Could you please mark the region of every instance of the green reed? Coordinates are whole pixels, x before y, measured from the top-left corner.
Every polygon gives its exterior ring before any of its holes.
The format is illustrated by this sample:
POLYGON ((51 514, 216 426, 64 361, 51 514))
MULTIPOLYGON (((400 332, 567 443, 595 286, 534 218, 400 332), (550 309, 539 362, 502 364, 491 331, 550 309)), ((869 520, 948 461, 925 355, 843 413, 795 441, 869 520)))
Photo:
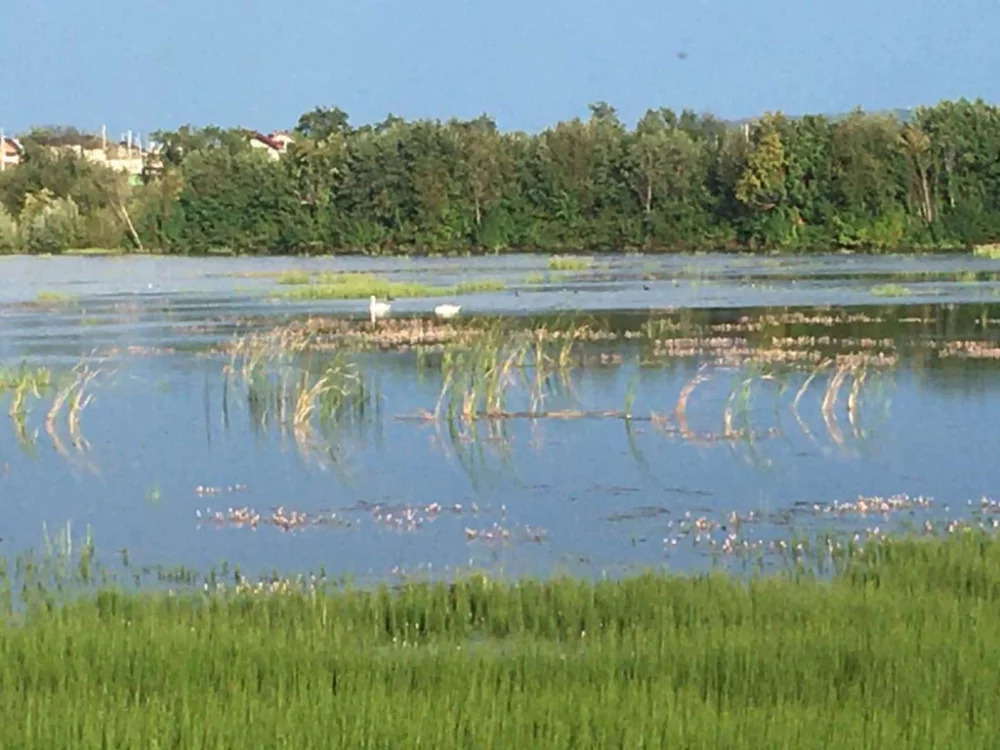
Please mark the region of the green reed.
POLYGON ((139 593, 95 583, 92 567, 67 569, 99 589, 97 593, 56 596, 37 586, 19 592, 14 571, 0 573, 7 613, 0 627, 0 741, 6 747, 328 747, 541 748, 678 747, 693 748, 992 747, 1000 727, 1000 544, 983 534, 961 534, 950 538, 874 542, 842 560, 832 582, 791 574, 740 581, 717 574, 687 577, 649 574, 623 580, 497 580, 475 575, 450 583, 408 583, 368 590, 314 586, 306 579, 249 584, 236 573, 228 586, 201 593, 139 593))
POLYGON ((377 408, 378 394, 371 389, 359 366, 344 351, 322 356, 314 363, 312 351, 314 337, 308 332, 290 329, 280 329, 267 333, 235 337, 230 348, 230 360, 224 369, 227 399, 230 385, 239 383, 245 390, 248 410, 254 427, 276 426, 284 432, 290 432, 301 451, 314 455, 327 449, 317 438, 317 426, 328 434, 346 422, 361 423, 377 408))

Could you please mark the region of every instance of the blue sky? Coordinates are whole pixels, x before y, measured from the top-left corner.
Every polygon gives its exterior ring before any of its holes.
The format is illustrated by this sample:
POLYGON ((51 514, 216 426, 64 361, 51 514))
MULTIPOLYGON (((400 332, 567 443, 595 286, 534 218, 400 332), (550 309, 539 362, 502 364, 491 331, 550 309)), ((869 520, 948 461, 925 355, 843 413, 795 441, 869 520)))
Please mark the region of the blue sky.
POLYGON ((5 4, 0 39, 0 124, 9 134, 36 124, 72 124, 95 131, 105 122, 113 135, 129 128, 141 132, 189 123, 274 129, 293 126, 299 114, 319 104, 341 106, 356 124, 380 120, 389 112, 409 118, 493 115, 503 129, 535 130, 587 112, 588 102, 606 99, 630 125, 649 107, 692 108, 732 119, 776 109, 796 113, 903 107, 960 97, 1000 100, 999 3, 994 0, 787 0, 689 0, 680 4, 662 0, 423 0, 299 0, 289 3, 231 0, 118 1, 34 0, 5 4))

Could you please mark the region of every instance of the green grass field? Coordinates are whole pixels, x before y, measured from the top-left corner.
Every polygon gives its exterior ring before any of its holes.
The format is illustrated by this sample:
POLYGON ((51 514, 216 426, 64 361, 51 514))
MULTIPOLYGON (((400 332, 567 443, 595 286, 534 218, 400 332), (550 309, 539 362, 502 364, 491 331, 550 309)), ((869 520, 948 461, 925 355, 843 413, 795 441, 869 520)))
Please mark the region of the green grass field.
POLYGON ((474 576, 452 585, 410 583, 394 589, 318 592, 181 594, 119 593, 108 590, 59 606, 35 592, 26 611, 12 606, 9 579, 0 639, 0 747, 261 748, 865 748, 995 747, 1000 716, 1000 544, 976 533, 946 539, 879 542, 847 564, 831 583, 792 575, 743 581, 723 576, 675 577, 656 575, 595 583, 573 580, 502 582, 474 576))

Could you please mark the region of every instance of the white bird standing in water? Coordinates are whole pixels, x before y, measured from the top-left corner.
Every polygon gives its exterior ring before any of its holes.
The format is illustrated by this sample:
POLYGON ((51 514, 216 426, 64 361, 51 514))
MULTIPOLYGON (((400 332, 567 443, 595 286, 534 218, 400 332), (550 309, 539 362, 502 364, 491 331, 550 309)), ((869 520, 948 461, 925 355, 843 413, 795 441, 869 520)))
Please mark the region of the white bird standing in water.
POLYGON ((443 319, 448 319, 457 316, 461 309, 461 305, 457 305, 445 303, 434 308, 434 312, 437 317, 443 319))
POLYGON ((372 295, 370 298, 369 311, 371 323, 374 324, 376 320, 386 317, 390 313, 391 304, 388 303, 378 302, 376 296, 372 295))

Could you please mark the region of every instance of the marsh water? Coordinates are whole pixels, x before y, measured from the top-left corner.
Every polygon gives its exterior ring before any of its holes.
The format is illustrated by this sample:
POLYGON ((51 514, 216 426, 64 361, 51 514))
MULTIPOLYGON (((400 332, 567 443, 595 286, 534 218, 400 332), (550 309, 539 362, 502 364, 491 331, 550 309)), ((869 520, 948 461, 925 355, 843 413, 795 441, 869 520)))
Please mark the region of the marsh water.
MULTIPOLYGON (((27 394, 16 408, 12 387, 0 397, 0 551, 7 557, 42 546, 43 529, 90 530, 100 550, 127 549, 135 562, 203 568, 226 561, 253 572, 317 570, 373 578, 478 567, 506 573, 612 575, 647 567, 689 569, 723 559, 760 560, 807 534, 868 535, 898 528, 992 523, 1000 494, 1000 261, 957 256, 871 257, 831 255, 796 258, 716 256, 597 256, 588 268, 554 272, 543 256, 438 259, 323 258, 319 259, 0 258, 0 371, 45 367, 54 373, 93 373, 69 430, 64 410, 48 420, 58 388, 27 394), (262 419, 245 387, 226 373, 233 338, 309 319, 348 317, 367 327, 366 300, 289 300, 276 275, 289 270, 362 272, 438 285, 481 279, 503 282, 503 290, 448 298, 463 305, 460 321, 492 316, 523 317, 527 328, 575 316, 608 335, 579 343, 575 362, 539 409, 520 402, 506 415, 457 426, 434 411, 444 385, 439 361, 414 347, 376 347, 349 353, 373 398, 369 408, 303 444, 279 421, 262 419)), ((393 299, 392 320, 429 316, 439 298, 393 299)))

